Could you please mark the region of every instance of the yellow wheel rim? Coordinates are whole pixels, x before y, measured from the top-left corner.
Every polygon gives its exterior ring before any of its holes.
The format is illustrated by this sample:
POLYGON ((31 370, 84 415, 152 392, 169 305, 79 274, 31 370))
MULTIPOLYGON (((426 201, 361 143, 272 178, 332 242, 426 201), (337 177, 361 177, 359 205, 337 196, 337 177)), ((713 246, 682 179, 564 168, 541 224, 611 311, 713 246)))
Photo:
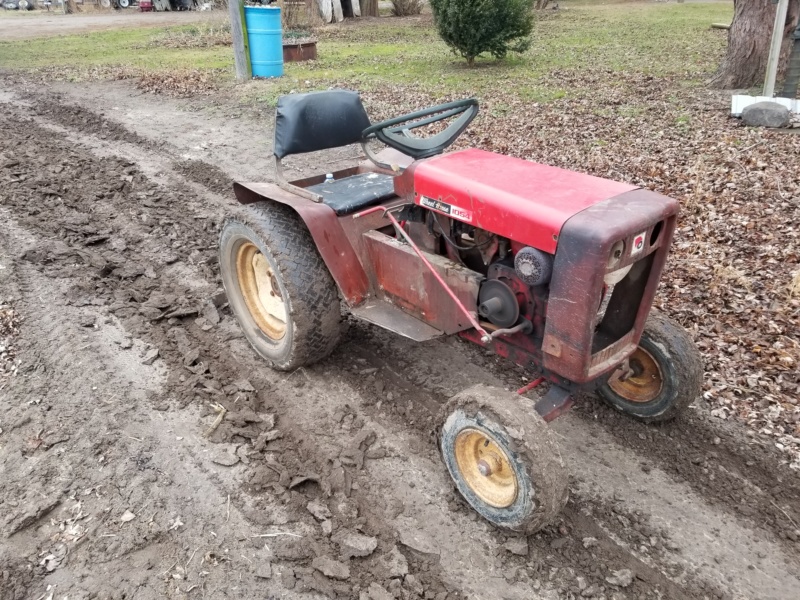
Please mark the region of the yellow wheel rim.
POLYGON ((518 479, 507 454, 493 439, 484 433, 475 429, 465 429, 457 435, 455 442, 455 459, 463 480, 482 502, 496 508, 505 508, 514 503, 518 494, 518 479))
POLYGON ((239 285, 246 305, 250 314, 261 331, 271 339, 277 341, 283 338, 286 332, 287 310, 277 281, 277 277, 266 258, 255 245, 249 242, 245 242, 238 248, 236 256, 236 268, 239 285))
POLYGON ((627 377, 625 372, 621 369, 617 370, 611 377, 608 382, 612 390, 626 400, 638 403, 647 403, 658 397, 663 387, 663 375, 657 362, 651 354, 639 346, 629 360, 630 370, 627 377))

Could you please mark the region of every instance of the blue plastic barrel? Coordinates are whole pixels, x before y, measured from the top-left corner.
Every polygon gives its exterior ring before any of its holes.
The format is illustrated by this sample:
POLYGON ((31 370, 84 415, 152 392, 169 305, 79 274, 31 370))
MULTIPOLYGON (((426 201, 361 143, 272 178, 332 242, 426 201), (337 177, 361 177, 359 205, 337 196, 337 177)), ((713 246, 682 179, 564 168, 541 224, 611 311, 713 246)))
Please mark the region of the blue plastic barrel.
POLYGON ((248 37, 251 63, 253 77, 279 77, 283 75, 283 55, 281 17, 280 7, 244 6, 245 24, 248 37))

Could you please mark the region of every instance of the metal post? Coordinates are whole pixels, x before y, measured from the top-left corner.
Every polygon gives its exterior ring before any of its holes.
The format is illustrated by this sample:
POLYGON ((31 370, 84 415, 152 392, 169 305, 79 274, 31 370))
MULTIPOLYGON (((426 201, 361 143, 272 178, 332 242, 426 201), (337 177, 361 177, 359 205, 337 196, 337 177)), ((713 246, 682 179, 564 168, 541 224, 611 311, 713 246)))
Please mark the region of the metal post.
POLYGON ((767 64, 767 70, 765 82, 763 90, 763 96, 773 98, 776 80, 781 47, 783 39, 783 32, 787 16, 789 0, 779 0, 777 8, 773 30, 769 56, 767 64))
POLYGON ((247 80, 252 78, 252 71, 249 53, 249 46, 245 24, 243 0, 228 0, 229 16, 231 24, 231 28, 236 74, 238 80, 247 80))
POLYGON ((792 36, 792 48, 790 55, 787 71, 784 79, 783 88, 779 95, 781 97, 793 99, 797 96, 798 85, 800 84, 800 24, 799 22, 792 36))

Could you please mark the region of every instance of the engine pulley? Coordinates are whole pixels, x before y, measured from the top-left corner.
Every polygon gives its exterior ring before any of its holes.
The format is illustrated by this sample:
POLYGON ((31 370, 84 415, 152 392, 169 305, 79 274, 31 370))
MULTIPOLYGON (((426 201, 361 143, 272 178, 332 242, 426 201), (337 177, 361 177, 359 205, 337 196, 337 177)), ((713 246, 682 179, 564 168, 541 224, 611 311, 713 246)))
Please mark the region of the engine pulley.
POLYGON ((516 324, 520 314, 520 307, 515 294, 509 286, 497 279, 491 279, 484 282, 480 289, 478 311, 481 316, 500 328, 507 328, 516 324))

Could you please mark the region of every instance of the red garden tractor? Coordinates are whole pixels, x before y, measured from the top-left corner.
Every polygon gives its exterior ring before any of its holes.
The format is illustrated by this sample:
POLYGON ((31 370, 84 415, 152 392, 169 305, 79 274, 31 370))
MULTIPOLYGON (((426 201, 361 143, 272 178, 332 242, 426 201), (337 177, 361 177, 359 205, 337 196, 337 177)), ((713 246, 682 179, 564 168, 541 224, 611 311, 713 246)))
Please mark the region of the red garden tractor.
POLYGON ((554 519, 567 500, 567 475, 548 422, 569 408, 578 392, 595 391, 618 410, 648 423, 670 418, 694 400, 701 390, 702 364, 698 351, 683 328, 650 310, 673 236, 678 210, 677 201, 635 186, 475 149, 444 152, 478 114, 478 102, 472 99, 448 103, 372 125, 357 93, 343 90, 287 95, 278 100, 274 142, 276 183, 235 183, 234 191, 242 207, 225 221, 220 238, 220 268, 229 303, 251 345, 277 370, 293 370, 327 357, 339 342, 342 301, 353 316, 421 342, 445 335, 459 335, 529 370, 538 377, 516 393, 480 385, 457 394, 443 407, 436 430, 444 462, 459 492, 478 513, 499 527, 530 534, 554 519), (282 159, 289 155, 340 147, 361 142, 367 159, 353 167, 290 182, 283 176, 282 159), (545 381, 549 390, 533 402, 523 395, 545 381), (378 153, 373 148, 379 142, 389 147, 378 153))

